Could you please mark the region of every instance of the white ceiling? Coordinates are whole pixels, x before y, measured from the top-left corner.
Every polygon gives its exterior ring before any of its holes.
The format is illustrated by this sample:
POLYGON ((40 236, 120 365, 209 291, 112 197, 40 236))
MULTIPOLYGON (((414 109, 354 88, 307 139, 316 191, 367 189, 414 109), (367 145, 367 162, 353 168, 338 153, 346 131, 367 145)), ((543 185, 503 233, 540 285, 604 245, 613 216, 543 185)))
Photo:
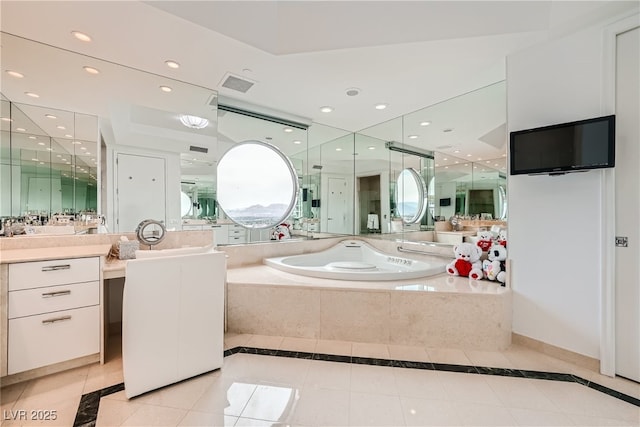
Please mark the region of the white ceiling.
MULTIPOLYGON (((505 57, 511 53, 637 6, 637 1, 321 1, 11 1, 3 0, 0 5, 2 31, 93 57, 156 74, 159 82, 165 77, 218 91, 221 96, 349 131, 358 131, 505 79, 505 57), (219 86, 227 73, 247 78, 256 83, 246 94, 219 86), (70 36, 73 30, 85 32, 94 39, 89 44, 70 36), (356 97, 346 97, 345 89, 358 87, 362 92, 356 97), (179 62, 182 66, 176 70, 167 68, 164 62, 169 59, 179 62), (333 113, 320 113, 319 108, 326 105, 334 107, 333 113), (388 103, 386 110, 373 109, 376 103, 388 103)), ((71 106, 55 106, 104 116, 107 106, 91 105, 92 92, 83 91, 79 100, 76 95, 66 97, 71 106)), ((49 73, 49 66, 39 63, 43 57, 23 56, 23 60, 39 66, 42 76, 39 84, 51 86, 62 79, 49 73)), ((495 157, 496 146, 475 143, 474 155, 481 158, 483 149, 493 150, 483 158, 495 157)), ((11 97, 13 102, 36 103, 17 90, 11 97)), ((139 95, 134 84, 122 92, 132 96, 139 95)), ((65 99, 65 87, 59 87, 55 97, 65 99)), ((53 105, 45 96, 37 101, 40 105, 53 105)), ((9 78, 2 72, 3 91, 9 78)))

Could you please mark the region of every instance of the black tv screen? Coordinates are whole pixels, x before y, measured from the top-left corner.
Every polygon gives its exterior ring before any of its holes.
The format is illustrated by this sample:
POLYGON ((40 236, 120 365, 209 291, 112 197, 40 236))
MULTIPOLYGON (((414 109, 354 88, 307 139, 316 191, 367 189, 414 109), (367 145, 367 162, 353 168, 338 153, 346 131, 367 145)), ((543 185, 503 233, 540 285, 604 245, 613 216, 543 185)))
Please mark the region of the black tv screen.
POLYGON ((600 168, 609 168, 615 166, 615 115, 518 131, 510 132, 510 175, 527 174, 560 174, 568 172, 600 168))
POLYGON ((451 204, 451 198, 440 198, 439 201, 439 206, 450 206, 451 204))

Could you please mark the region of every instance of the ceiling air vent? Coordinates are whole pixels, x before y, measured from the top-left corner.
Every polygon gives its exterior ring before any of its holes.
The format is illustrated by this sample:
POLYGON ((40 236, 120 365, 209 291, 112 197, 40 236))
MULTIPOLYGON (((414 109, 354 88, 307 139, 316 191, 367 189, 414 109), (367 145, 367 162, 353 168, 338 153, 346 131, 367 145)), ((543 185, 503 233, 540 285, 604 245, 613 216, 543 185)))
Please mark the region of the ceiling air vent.
POLYGON ((230 89, 243 93, 245 93, 256 83, 243 77, 238 76, 227 73, 223 79, 221 86, 230 89))
POLYGON ((205 153, 205 154, 208 153, 208 148, 195 146, 190 146, 190 151, 194 152, 205 153))

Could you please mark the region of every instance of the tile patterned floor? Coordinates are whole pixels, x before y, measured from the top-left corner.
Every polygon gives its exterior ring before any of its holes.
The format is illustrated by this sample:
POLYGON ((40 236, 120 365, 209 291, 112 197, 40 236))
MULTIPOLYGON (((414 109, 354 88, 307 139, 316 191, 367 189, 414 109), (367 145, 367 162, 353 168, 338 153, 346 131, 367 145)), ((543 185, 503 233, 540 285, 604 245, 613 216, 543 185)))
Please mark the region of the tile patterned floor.
POLYGON ((577 426, 640 426, 640 385, 620 378, 609 378, 523 347, 513 346, 502 352, 470 351, 263 336, 226 334, 225 341, 227 355, 222 369, 128 400, 122 390, 122 365, 118 340, 113 339, 106 365, 93 365, 6 387, 1 388, 2 426, 33 425, 160 426, 285 426, 577 426), (31 419, 30 410, 55 411, 56 420, 31 419), (607 389, 620 392, 631 402, 606 394, 607 389), (607 388, 600 390, 585 386, 593 383, 607 388), (410 369, 398 361, 414 361, 410 369), (27 410, 26 419, 20 419, 21 410, 27 410), (482 367, 502 368, 484 371, 482 367))

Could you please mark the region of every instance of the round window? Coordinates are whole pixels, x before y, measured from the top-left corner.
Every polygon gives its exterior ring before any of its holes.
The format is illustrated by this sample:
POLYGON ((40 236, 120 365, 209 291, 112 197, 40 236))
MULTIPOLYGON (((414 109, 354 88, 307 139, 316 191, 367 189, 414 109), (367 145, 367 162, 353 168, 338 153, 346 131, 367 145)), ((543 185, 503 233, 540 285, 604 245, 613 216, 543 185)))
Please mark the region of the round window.
POLYGON ((298 191, 298 178, 295 170, 291 162, 276 146, 260 141, 245 141, 235 145, 226 152, 218 162, 217 173, 217 197, 220 206, 228 218, 236 223, 248 228, 270 228, 283 222, 291 213, 295 205, 298 191))
POLYGON ((397 210, 404 224, 413 224, 419 222, 425 214, 426 188, 425 182, 418 172, 411 168, 405 168, 399 175, 397 181, 396 202, 397 210))

